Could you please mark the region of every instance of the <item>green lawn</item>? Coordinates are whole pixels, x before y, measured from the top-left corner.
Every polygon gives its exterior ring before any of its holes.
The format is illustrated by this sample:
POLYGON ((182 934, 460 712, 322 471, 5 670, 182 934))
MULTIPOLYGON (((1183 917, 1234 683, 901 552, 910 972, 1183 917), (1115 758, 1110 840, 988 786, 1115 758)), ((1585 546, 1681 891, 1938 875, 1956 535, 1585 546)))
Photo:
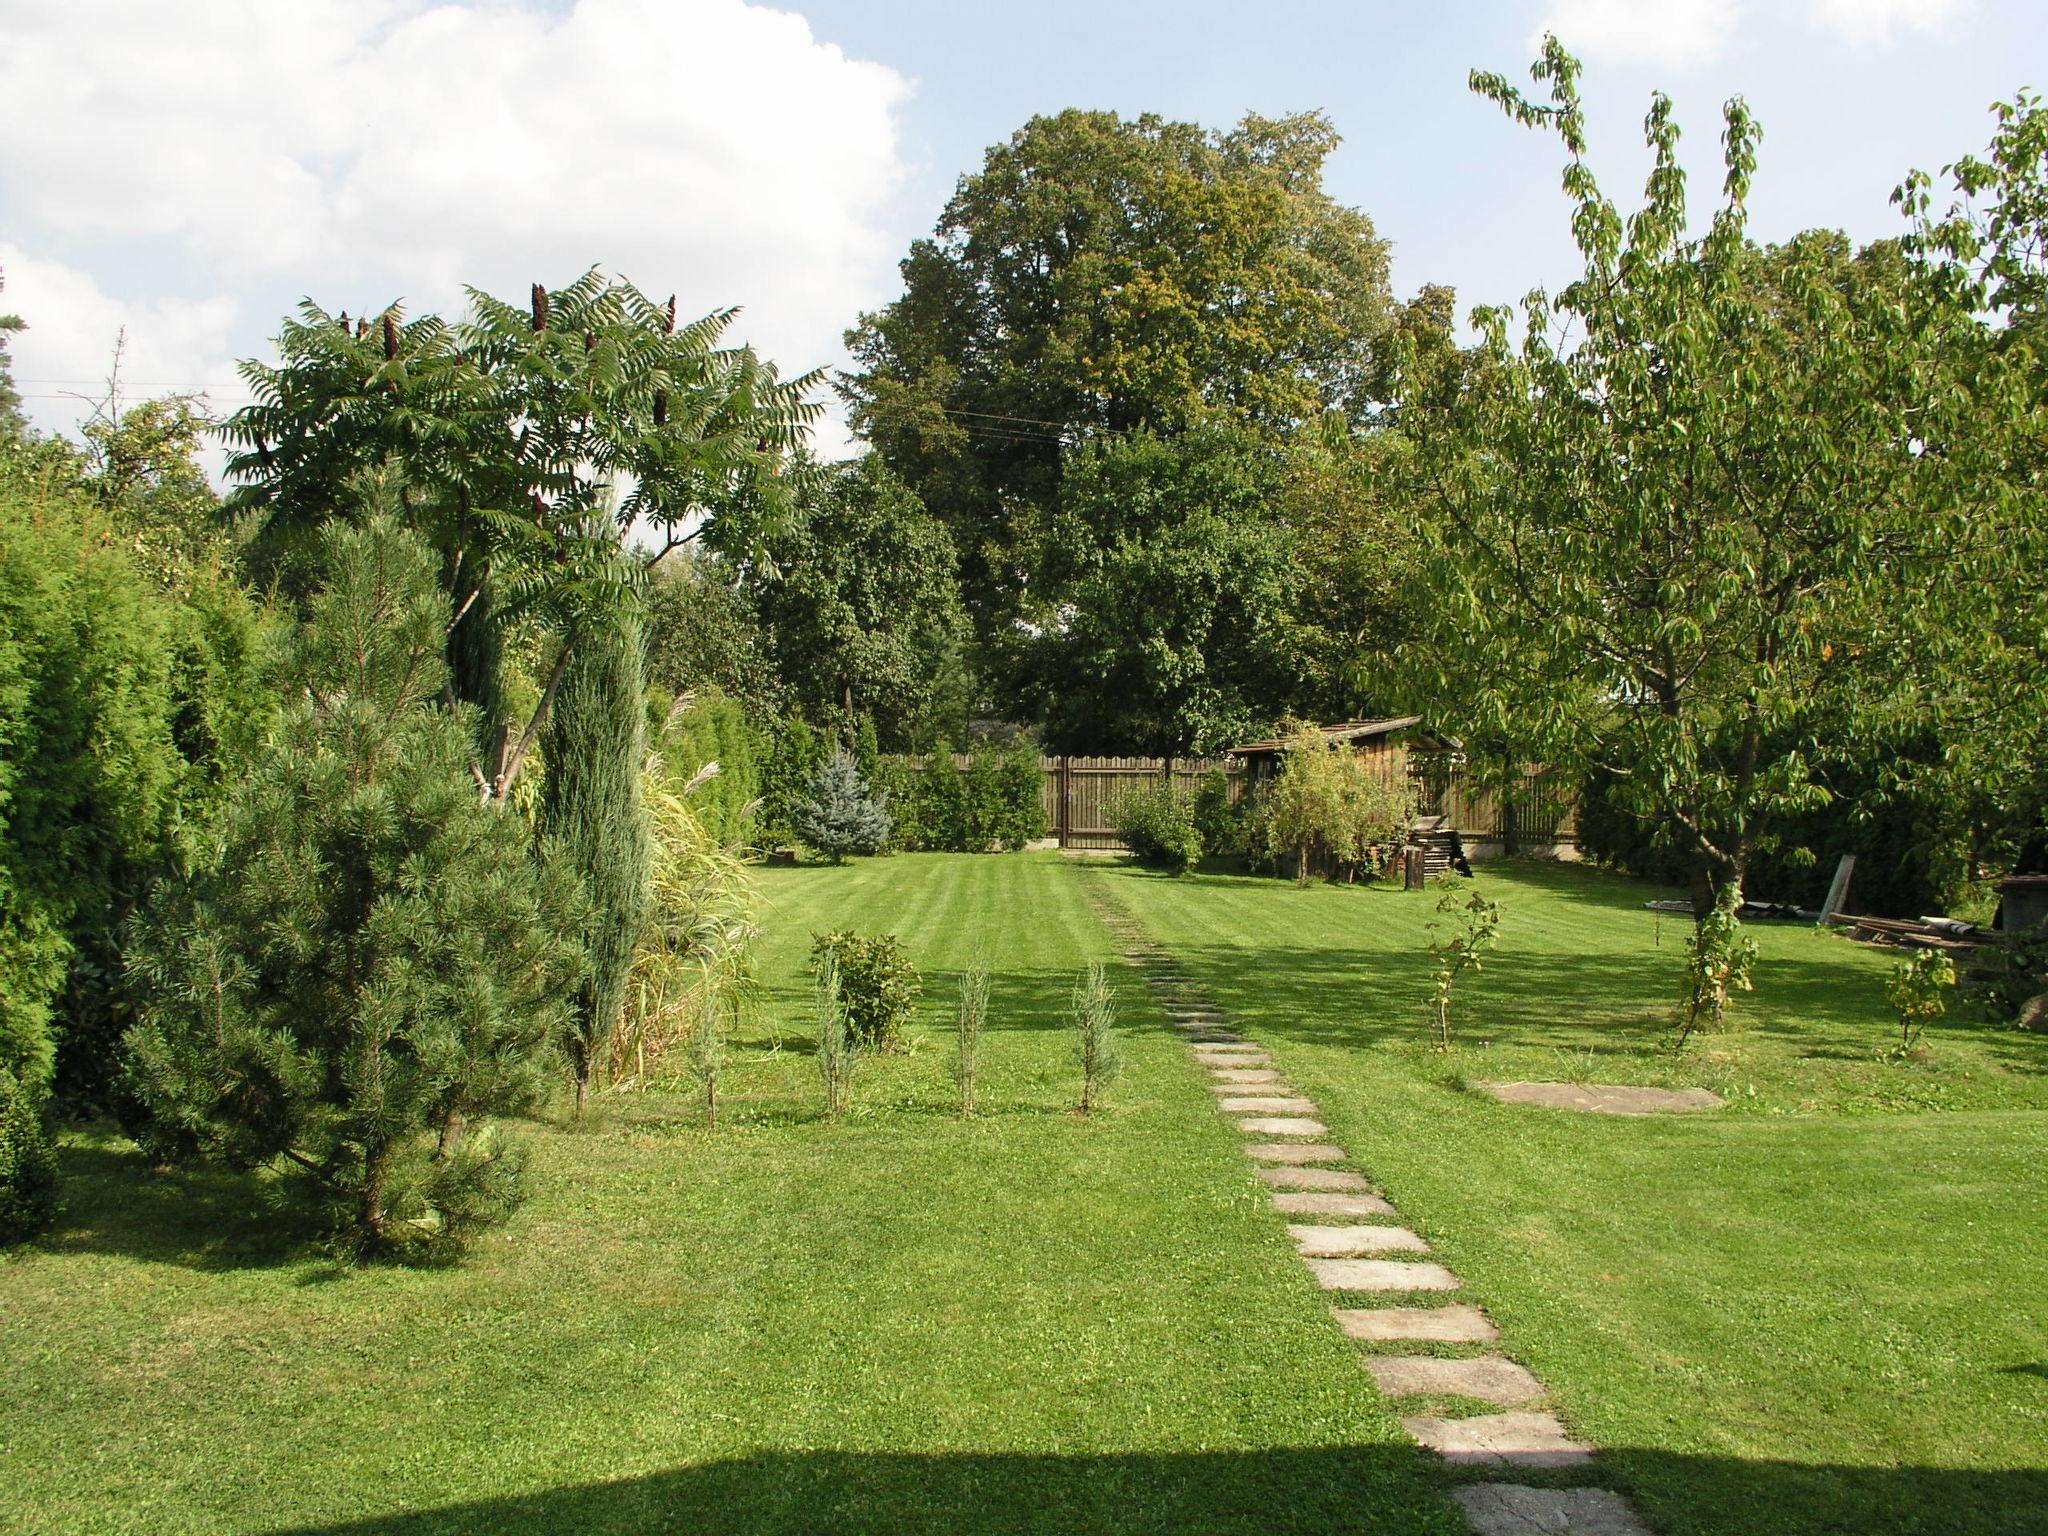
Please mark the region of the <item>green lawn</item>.
POLYGON ((1435 895, 1206 875, 1175 881, 1104 862, 1084 876, 1148 927, 1320 1105, 1340 1137, 1503 1325, 1508 1346, 1550 1385, 1566 1421, 1609 1452, 1606 1472, 1670 1536, 1904 1532, 1962 1536, 2048 1531, 2048 1040, 1958 1021, 1932 1029, 1929 1060, 1896 1066, 1876 1059, 1891 1032, 1879 990, 1890 956, 1802 928, 1756 925, 1763 952, 1755 995, 1739 1000, 1741 1031, 1702 1039, 1681 1059, 1662 1048, 1681 970, 1681 928, 1642 910, 1643 885, 1538 863, 1483 867, 1479 884, 1506 905, 1501 950, 1459 996, 1459 1049, 1444 1057, 1426 1046, 1427 942, 1435 895), (1528 1078, 1709 1086, 1731 1096, 1731 1108, 1705 1116, 1624 1119, 1500 1105, 1467 1090, 1472 1080, 1528 1078))
POLYGON ((1438 1471, 1408 1446, 1286 1244, 1196 1067, 1124 975, 1130 1064, 1107 1115, 1081 1121, 1062 1013, 1075 968, 1110 951, 1072 867, 1051 856, 926 857, 761 873, 771 909, 764 1008, 735 1059, 721 1128, 707 1134, 684 1092, 620 1095, 584 1130, 538 1130, 536 1195, 515 1222, 454 1271, 346 1270, 306 1257, 253 1182, 224 1175, 153 1175, 112 1136, 73 1136, 65 1146, 67 1218, 39 1249, 0 1264, 0 1529, 36 1532, 998 1532, 1454 1532, 1438 1471), (926 1025, 908 1053, 867 1063, 845 1122, 822 1124, 803 1016, 808 934, 838 925, 895 929, 927 972, 926 1025), (985 1118, 954 1118, 943 1024, 955 973, 982 952, 995 972, 985 1118))

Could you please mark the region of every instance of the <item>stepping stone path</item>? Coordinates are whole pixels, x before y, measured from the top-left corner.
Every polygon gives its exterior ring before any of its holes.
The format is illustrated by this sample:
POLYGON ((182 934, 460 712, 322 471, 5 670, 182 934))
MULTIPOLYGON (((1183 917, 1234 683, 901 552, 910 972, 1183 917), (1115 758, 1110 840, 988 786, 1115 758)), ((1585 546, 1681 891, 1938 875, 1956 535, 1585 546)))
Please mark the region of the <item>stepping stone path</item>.
MULTIPOLYGON (((1496 1346, 1500 1331, 1480 1307, 1462 1302, 1422 1304, 1421 1296, 1462 1290, 1460 1277, 1439 1262, 1376 1256, 1429 1251, 1427 1242, 1399 1222, 1399 1212, 1347 1163, 1347 1151, 1330 1141, 1312 1100, 1293 1089, 1265 1049, 1228 1030, 1225 1016, 1149 937, 1135 919, 1110 907, 1100 890, 1092 893, 1105 922, 1211 1078, 1218 1109, 1254 1139, 1244 1145, 1277 1215, 1292 1218, 1286 1230, 1320 1288, 1337 1296, 1374 1294, 1398 1304, 1332 1307, 1334 1319, 1346 1336, 1363 1344, 1362 1365, 1389 1398, 1419 1400, 1414 1407, 1441 1408, 1443 1399, 1466 1400, 1503 1410, 1461 1417, 1416 1413, 1400 1419, 1412 1439, 1464 1469, 1577 1468, 1592 1465, 1594 1448, 1573 1439, 1555 1414, 1543 1409, 1547 1389, 1526 1367, 1496 1351, 1458 1358, 1383 1351, 1386 1346, 1452 1344, 1496 1346)), ((1540 1488, 1505 1482, 1475 1482, 1452 1492, 1476 1536, 1651 1536, 1622 1496, 1602 1488, 1540 1488)), ((1715 1108, 1722 1102, 1711 1093, 1571 1084, 1495 1083, 1479 1085, 1499 1100, 1622 1114, 1715 1108)))

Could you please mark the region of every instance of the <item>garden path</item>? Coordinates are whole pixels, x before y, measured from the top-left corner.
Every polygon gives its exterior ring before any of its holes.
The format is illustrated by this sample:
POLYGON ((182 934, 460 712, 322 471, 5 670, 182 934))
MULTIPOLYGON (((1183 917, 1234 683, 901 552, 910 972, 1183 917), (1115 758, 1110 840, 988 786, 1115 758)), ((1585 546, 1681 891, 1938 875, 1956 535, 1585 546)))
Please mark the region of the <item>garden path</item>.
MULTIPOLYGON (((1376 1255, 1428 1253, 1427 1241, 1397 1221, 1399 1212, 1349 1162, 1345 1149, 1332 1143, 1312 1101, 1289 1085, 1266 1050, 1229 1028, 1226 1016, 1132 916, 1116 908, 1091 881, 1092 903, 1213 1081, 1219 1108, 1250 1138, 1245 1148, 1278 1216, 1319 1216, 1318 1224, 1289 1223, 1285 1230, 1319 1285, 1339 1300, 1373 1298, 1374 1305, 1335 1305, 1332 1320, 1363 1347, 1362 1364, 1383 1393, 1416 1409, 1400 1420, 1411 1437, 1455 1466, 1485 1473, 1594 1466, 1596 1450, 1573 1438, 1549 1405, 1545 1387, 1529 1370, 1497 1349, 1500 1332, 1480 1307, 1468 1303, 1420 1304, 1425 1297, 1462 1290, 1460 1277, 1437 1261, 1376 1255), (1483 1353, 1455 1356, 1413 1351, 1415 1347, 1480 1346, 1483 1353), (1492 1411, 1461 1412, 1475 1403, 1492 1411)), ((1620 1494, 1592 1487, 1553 1488, 1485 1480, 1453 1493, 1476 1536, 1651 1536, 1620 1494)))

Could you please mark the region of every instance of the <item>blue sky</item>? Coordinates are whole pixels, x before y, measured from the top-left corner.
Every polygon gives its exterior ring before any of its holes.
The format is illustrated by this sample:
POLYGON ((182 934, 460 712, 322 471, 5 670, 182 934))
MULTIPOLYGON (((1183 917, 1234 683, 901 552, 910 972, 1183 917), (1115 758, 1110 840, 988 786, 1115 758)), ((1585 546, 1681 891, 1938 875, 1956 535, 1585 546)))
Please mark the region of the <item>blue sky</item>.
MULTIPOLYGON (((1887 196, 1910 166, 1934 169, 1988 141, 1990 102, 2048 79, 2048 2, 2041 0, 1488 0, 1488 4, 1044 2, 1028 8, 907 0, 804 0, 777 9, 736 0, 96 0, 0 0, 0 306, 27 316, 14 370, 40 423, 70 426, 125 331, 127 394, 202 388, 220 410, 240 403, 233 360, 266 353, 279 318, 304 295, 359 313, 393 302, 457 312, 466 282, 511 295, 599 264, 697 311, 742 305, 734 331, 792 371, 842 363, 842 329, 898 291, 896 260, 933 222, 957 179, 1032 115, 1077 105, 1229 125, 1247 111, 1327 110, 1346 141, 1327 171, 1331 194, 1366 211, 1393 246, 1396 290, 1446 281, 1468 310, 1574 274, 1555 142, 1514 126, 1465 85, 1475 65, 1522 78, 1546 24, 1584 58, 1598 170, 1626 208, 1646 167, 1638 128, 1652 88, 1675 97, 1700 211, 1717 192, 1720 102, 1744 93, 1766 129, 1751 228, 1767 240, 1818 224, 1868 241, 1899 230, 1887 196)), ((820 434, 827 453, 846 446, 836 425, 820 434)))

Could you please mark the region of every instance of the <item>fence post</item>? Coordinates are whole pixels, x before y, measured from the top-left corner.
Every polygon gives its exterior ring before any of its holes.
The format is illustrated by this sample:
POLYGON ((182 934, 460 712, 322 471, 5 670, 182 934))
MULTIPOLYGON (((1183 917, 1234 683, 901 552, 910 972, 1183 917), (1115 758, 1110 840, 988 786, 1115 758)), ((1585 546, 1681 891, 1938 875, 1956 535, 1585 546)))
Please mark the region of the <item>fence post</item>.
POLYGON ((1070 755, 1062 754, 1059 760, 1059 799, 1058 832, 1059 845, 1063 850, 1071 845, 1072 776, 1070 755))

